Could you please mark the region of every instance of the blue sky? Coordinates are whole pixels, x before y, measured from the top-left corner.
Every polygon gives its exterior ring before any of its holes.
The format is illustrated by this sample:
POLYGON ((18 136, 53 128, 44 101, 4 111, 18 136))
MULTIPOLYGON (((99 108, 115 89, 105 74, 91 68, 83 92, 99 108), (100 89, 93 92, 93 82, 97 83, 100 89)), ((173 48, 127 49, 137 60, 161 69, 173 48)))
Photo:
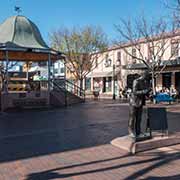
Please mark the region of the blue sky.
POLYGON ((14 11, 14 5, 22 7, 22 12, 21 14, 26 16, 34 22, 39 28, 45 41, 49 43, 48 33, 55 29, 63 26, 70 27, 76 25, 80 26, 87 25, 97 25, 102 27, 107 34, 110 39, 116 39, 117 35, 113 24, 117 24, 121 18, 135 18, 143 13, 144 13, 147 18, 156 18, 160 16, 168 16, 169 12, 165 7, 163 3, 164 0, 2 0, 0 8, 0 22, 1 22, 8 17, 16 14, 14 11))

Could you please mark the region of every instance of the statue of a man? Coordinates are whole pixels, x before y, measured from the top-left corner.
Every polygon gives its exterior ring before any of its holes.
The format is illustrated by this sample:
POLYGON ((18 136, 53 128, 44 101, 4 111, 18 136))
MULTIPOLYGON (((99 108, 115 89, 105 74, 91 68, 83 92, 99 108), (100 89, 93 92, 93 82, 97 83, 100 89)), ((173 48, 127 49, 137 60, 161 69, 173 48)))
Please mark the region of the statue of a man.
POLYGON ((139 78, 134 80, 132 92, 130 98, 130 113, 129 118, 128 129, 130 136, 134 137, 135 138, 139 137, 141 133, 141 127, 142 113, 143 107, 145 104, 145 99, 148 94, 150 90, 150 76, 148 71, 145 71, 139 78))

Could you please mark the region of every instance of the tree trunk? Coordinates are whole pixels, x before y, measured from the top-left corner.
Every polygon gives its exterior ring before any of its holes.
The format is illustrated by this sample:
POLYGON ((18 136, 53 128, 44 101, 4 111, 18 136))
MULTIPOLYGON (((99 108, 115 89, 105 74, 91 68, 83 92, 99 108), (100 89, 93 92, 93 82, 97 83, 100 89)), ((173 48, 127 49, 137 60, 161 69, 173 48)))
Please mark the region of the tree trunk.
POLYGON ((83 83, 83 79, 80 79, 80 90, 79 95, 82 96, 83 83))

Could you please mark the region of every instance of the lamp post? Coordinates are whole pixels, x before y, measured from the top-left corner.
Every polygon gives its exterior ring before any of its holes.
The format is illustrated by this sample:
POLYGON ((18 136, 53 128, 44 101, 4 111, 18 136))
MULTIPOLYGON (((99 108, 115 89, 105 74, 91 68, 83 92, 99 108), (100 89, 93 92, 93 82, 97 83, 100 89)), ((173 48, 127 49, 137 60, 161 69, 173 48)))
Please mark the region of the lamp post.
POLYGON ((66 87, 67 83, 66 85, 67 81, 66 82, 67 77, 67 73, 66 75, 67 68, 66 66, 67 66, 66 60, 64 56, 63 60, 64 62, 64 84, 65 92, 64 90, 65 100, 64 98, 65 102, 64 100, 65 106, 66 108, 67 106, 67 85, 66 87))
POLYGON ((113 64, 113 100, 117 99, 116 98, 115 91, 115 64, 113 64))

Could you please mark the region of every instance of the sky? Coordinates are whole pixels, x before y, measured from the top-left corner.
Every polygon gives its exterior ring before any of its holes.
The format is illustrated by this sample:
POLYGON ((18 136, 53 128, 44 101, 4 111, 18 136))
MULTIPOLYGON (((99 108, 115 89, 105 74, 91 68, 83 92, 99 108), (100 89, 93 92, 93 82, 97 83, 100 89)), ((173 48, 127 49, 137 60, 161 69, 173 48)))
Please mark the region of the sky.
POLYGON ((101 26, 107 35, 110 40, 115 40, 118 36, 116 31, 114 25, 119 23, 121 18, 126 19, 133 18, 131 19, 137 18, 143 14, 149 19, 155 19, 161 16, 169 17, 168 16, 170 12, 165 6, 163 2, 165 0, 1 0, 0 11, 0 23, 9 17, 17 14, 14 10, 14 6, 20 6, 22 10, 21 14, 27 17, 37 25, 45 41, 49 44, 49 33, 56 29, 63 27, 68 27, 90 25, 101 26))

